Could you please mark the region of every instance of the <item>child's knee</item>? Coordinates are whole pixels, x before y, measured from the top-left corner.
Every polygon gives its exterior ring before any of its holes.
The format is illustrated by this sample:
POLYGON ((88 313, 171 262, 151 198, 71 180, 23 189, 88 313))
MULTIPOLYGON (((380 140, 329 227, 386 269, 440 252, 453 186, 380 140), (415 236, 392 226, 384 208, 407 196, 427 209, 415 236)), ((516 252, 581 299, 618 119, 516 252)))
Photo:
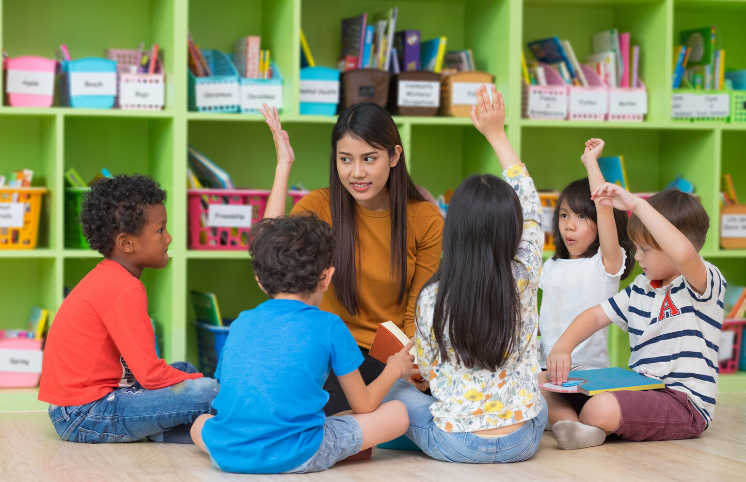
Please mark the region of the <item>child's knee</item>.
POLYGON ((613 430, 619 425, 621 413, 619 405, 616 398, 613 394, 607 392, 592 397, 584 406, 580 414, 579 418, 582 423, 604 429, 608 432, 613 430))
POLYGON ((406 406, 400 401, 396 400, 389 401, 385 405, 391 414, 391 422, 400 434, 404 434, 409 428, 409 419, 406 406))

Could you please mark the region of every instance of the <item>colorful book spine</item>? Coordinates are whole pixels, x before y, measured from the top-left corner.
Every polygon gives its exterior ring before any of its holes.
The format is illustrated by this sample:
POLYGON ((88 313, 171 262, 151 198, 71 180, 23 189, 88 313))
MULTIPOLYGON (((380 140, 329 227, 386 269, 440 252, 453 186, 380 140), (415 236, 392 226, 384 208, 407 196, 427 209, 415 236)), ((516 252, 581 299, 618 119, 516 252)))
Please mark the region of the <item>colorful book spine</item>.
POLYGON ((364 44, 362 60, 362 68, 370 68, 371 64, 371 51, 372 49, 375 30, 374 26, 370 25, 366 27, 364 44))
POLYGON ((684 61, 686 56, 687 48, 686 46, 679 46, 677 49, 677 53, 678 53, 673 74, 672 88, 676 89, 679 88, 684 72, 684 61))
POLYGON ((638 83, 639 67, 639 62, 640 48, 638 45, 634 45, 632 51, 632 76, 630 88, 635 88, 639 87, 638 83))
POLYGON ((394 46, 397 50, 400 69, 405 72, 420 70, 420 31, 416 30, 405 30, 396 33, 394 40, 394 46))
POLYGON ((260 78, 261 48, 260 49, 261 40, 259 36, 247 36, 237 40, 234 45, 234 63, 238 71, 239 76, 247 78, 260 78))
POLYGON ((623 70, 622 73, 620 86, 623 88, 630 88, 630 34, 626 32, 619 34, 620 52, 622 59, 623 70))

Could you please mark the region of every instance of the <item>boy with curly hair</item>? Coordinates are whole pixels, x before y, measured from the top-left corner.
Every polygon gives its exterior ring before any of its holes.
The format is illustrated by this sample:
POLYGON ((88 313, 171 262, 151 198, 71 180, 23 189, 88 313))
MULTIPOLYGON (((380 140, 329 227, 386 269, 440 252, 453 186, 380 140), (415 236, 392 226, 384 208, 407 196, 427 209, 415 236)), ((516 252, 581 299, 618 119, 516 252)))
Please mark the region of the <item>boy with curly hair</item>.
POLYGON ((97 180, 84 200, 81 216, 82 230, 90 246, 104 256, 104 260, 85 276, 64 301, 57 313, 46 343, 38 400, 50 403, 49 416, 59 436, 66 441, 89 443, 132 442, 146 437, 154 441, 191 443, 188 433, 190 425, 200 415, 209 412, 211 403, 220 388, 216 380, 202 377, 190 363, 180 362, 170 366, 156 355, 145 287, 139 278, 145 268, 164 269, 169 261, 167 250, 172 238, 166 229, 167 215, 164 203, 166 194, 152 178, 138 175, 125 176, 97 180))
POLYGON ((252 310, 243 312, 232 324, 216 373, 223 387, 213 403, 217 416, 203 415, 192 426, 192 436, 195 443, 208 453, 214 466, 228 472, 251 473, 305 473, 321 471, 361 451, 404 434, 410 424, 406 409, 400 401, 380 403, 397 379, 410 377, 419 370, 413 367, 414 359, 408 353, 414 342, 389 358, 387 366, 378 378, 366 386, 358 370, 364 359, 351 333, 339 317, 318 308, 334 274, 332 263, 336 242, 330 226, 312 214, 264 220, 252 227, 252 262, 257 282, 271 299, 252 310), (322 388, 331 368, 335 371, 353 414, 325 417, 324 409, 330 395, 322 388))

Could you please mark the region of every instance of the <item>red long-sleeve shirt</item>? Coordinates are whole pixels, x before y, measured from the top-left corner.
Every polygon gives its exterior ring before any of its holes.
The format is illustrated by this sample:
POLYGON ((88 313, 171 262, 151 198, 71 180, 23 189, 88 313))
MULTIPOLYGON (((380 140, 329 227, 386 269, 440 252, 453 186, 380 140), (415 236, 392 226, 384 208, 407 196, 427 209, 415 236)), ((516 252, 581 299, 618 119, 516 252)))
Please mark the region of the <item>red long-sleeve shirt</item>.
POLYGON ((39 394, 40 401, 62 406, 82 405, 99 399, 116 389, 133 385, 136 379, 145 389, 157 389, 167 387, 187 379, 201 378, 202 374, 188 374, 175 369, 156 356, 153 331, 147 309, 148 300, 143 283, 115 261, 103 260, 73 289, 58 311, 50 330, 45 348, 39 394))

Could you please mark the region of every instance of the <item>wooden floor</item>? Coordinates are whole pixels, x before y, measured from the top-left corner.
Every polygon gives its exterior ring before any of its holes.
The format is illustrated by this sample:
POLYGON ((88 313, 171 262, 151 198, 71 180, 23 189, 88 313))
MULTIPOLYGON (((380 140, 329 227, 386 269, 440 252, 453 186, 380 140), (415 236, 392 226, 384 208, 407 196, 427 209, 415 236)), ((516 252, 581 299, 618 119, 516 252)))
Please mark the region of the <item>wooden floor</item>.
POLYGON ((550 432, 545 433, 539 450, 533 458, 523 463, 500 465, 473 465, 449 464, 435 461, 420 453, 374 449, 373 457, 368 461, 342 463, 323 473, 305 475, 267 476, 226 474, 213 468, 206 455, 191 445, 140 443, 112 445, 87 445, 60 441, 45 412, 0 412, 0 480, 17 481, 31 480, 84 481, 236 481, 240 480, 375 481, 455 481, 518 480, 522 481, 567 480, 611 481, 622 480, 729 481, 746 480, 746 393, 721 394, 718 401, 715 422, 701 438, 685 441, 637 443, 611 440, 599 447, 574 451, 563 451, 557 445, 550 432))

